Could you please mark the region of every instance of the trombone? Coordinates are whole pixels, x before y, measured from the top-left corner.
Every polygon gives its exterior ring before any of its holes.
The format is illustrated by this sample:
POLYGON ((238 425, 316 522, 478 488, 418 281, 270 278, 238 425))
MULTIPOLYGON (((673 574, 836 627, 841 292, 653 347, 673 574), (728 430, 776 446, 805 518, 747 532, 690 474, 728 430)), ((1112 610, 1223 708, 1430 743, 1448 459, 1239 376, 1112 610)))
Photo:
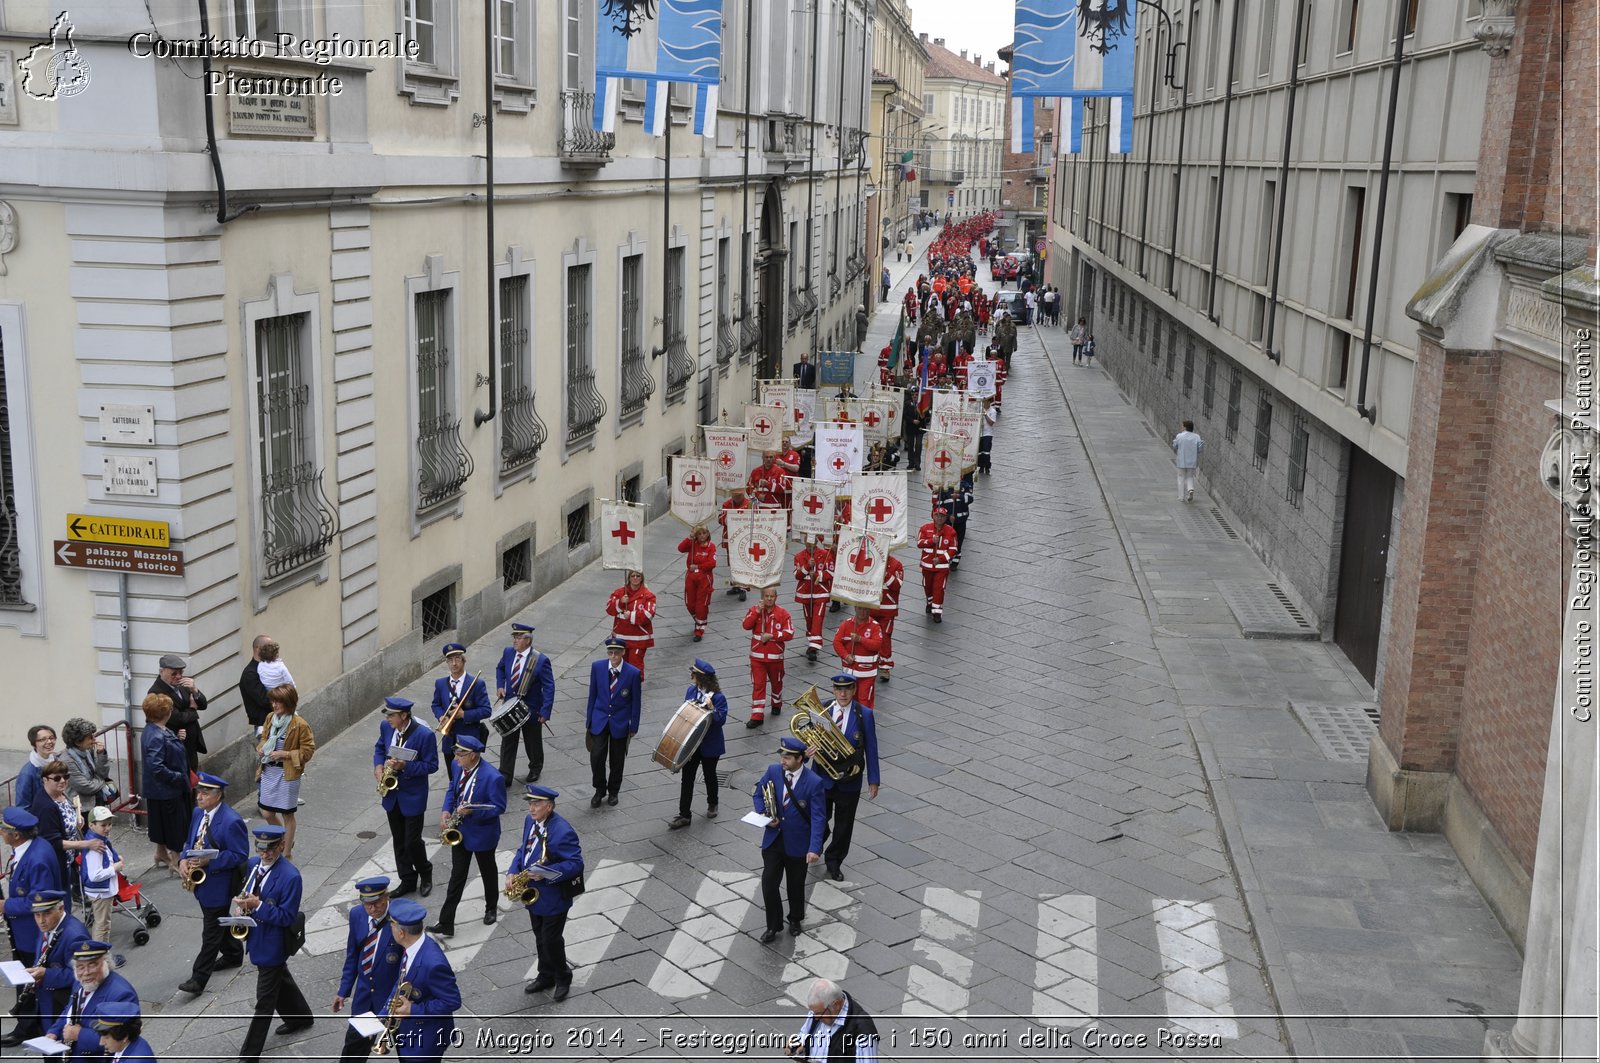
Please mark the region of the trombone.
POLYGON ((465 703, 473 691, 481 680, 481 676, 475 676, 460 696, 441 719, 438 735, 449 736, 452 728, 459 720, 464 712, 465 703))

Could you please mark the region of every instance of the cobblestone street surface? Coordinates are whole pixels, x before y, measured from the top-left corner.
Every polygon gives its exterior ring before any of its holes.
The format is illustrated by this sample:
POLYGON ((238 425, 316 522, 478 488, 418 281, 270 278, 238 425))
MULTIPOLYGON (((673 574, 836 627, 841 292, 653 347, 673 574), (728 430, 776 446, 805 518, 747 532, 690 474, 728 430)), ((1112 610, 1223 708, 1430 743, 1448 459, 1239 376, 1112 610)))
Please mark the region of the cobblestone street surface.
MULTIPOLYGON (((461 980, 463 1045, 453 1059, 523 1053, 549 1059, 728 1058, 711 1034, 770 1038, 733 1056, 774 1058, 798 1024, 810 978, 835 978, 878 1019, 884 1058, 1476 1058, 1486 1028, 1515 1007, 1520 959, 1441 837, 1386 833, 1363 790, 1364 759, 1334 759, 1301 720, 1372 699, 1335 648, 1318 642, 1247 639, 1220 587, 1271 580, 1246 544, 1226 538, 1205 497, 1179 507, 1167 445, 1172 426, 1146 426, 1099 368, 1073 367, 1063 330, 1024 330, 1005 398, 991 477, 979 477, 963 564, 951 580, 943 625, 924 615, 914 549, 901 553, 908 569, 891 683, 877 687, 883 792, 863 803, 843 883, 812 868, 806 933, 760 946, 758 829, 739 823, 757 775, 773 760, 782 723, 747 731, 750 685, 742 603, 716 591, 707 640, 695 645, 682 599, 681 525, 666 516, 647 533, 647 580, 661 598, 655 647, 647 655, 646 709, 618 806, 592 809, 581 722, 588 668, 609 628, 602 605, 621 575, 594 567, 552 590, 522 615, 555 665, 558 689, 543 778, 581 838, 589 879, 566 930, 576 981, 566 1003, 525 996, 534 942, 520 910, 485 928, 477 881, 470 881, 448 954, 461 980), (695 655, 717 664, 731 705, 720 817, 669 833, 680 781, 649 760, 658 734, 680 702, 695 655)), ((369 722, 320 745, 304 783, 296 859, 305 877, 310 939, 290 967, 315 1008, 332 1002, 356 880, 394 865, 370 773, 378 706, 369 722)), ((125 947, 129 923, 115 924, 127 974, 159 1013, 146 1031, 161 1058, 234 1058, 253 998, 254 969, 220 972, 198 999, 177 992, 199 937, 198 911, 176 881, 148 872, 144 882, 167 917, 144 948, 125 947)), ((296 1057, 338 1056, 345 1019, 324 1014, 311 1033, 269 1040, 268 1051, 296 1057)), ((838 670, 830 654, 814 665, 791 645, 785 701, 838 670)), ((469 647, 469 670, 491 669, 505 639, 501 630, 469 647)), ((513 799, 502 841, 501 869, 517 841, 524 805, 513 799)), ((874 319, 866 350, 876 351, 894 330, 891 302, 874 319)), ((449 856, 436 842, 433 911, 442 903, 449 856)), ((425 706, 438 667, 400 693, 425 706)), ((234 794, 236 808, 257 821, 252 795, 234 794)), ((912 266, 891 264, 898 298, 912 266)), ((436 838, 439 781, 425 834, 436 838)), ((779 601, 799 616, 787 577, 779 601)))

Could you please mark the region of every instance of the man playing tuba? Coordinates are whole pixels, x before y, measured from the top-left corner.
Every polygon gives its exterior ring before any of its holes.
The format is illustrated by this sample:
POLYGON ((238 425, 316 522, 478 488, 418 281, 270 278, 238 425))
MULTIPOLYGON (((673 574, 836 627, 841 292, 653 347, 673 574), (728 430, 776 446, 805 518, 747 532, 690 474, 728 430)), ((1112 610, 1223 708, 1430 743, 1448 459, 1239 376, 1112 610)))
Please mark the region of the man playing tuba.
POLYGON ((836 881, 844 880, 841 867, 849 852, 856 814, 864 782, 870 799, 875 800, 879 790, 880 772, 873 711, 855 700, 856 678, 846 671, 833 676, 834 703, 825 710, 838 730, 854 749, 853 763, 865 770, 853 772, 845 771, 837 782, 827 774, 819 775, 826 799, 826 815, 830 822, 831 841, 823 853, 829 877, 836 881))

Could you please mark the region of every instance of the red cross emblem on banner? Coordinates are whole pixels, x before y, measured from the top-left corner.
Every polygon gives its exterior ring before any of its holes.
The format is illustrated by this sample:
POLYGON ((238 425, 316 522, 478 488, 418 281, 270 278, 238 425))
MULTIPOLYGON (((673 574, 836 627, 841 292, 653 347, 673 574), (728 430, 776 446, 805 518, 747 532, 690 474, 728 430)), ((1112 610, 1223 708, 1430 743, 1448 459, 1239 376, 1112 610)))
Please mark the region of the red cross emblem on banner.
POLYGON ((854 571, 859 574, 865 572, 873 566, 875 560, 874 556, 863 546, 850 556, 849 560, 854 571))
POLYGON ((772 427, 770 422, 764 416, 755 422, 753 426, 758 432, 764 435, 768 433, 772 427))
POLYGON ((817 495, 813 494, 808 496, 801 506, 814 516, 825 506, 822 501, 817 495))
POLYGON ((946 469, 953 461, 947 450, 939 450, 933 460, 935 464, 939 466, 941 470, 946 469))
POLYGON ((626 521, 622 521, 610 534, 614 537, 619 539, 625 548, 632 538, 637 536, 637 532, 629 528, 626 521))
POLYGON ((875 429, 881 419, 878 413, 874 410, 869 410, 864 414, 863 419, 869 427, 875 429))
POLYGON ((769 551, 766 550, 759 541, 752 543, 748 549, 748 554, 752 560, 759 564, 769 551))
POLYGON ((718 464, 726 468, 731 467, 734 463, 734 457, 731 451, 725 450, 720 452, 717 459, 718 464))
POLYGON ((849 464, 842 455, 836 454, 830 462, 830 467, 837 472, 843 471, 849 464))
POLYGON ((692 494, 698 494, 704 485, 704 481, 698 477, 696 473, 691 473, 683 482, 686 489, 692 494))
POLYGON ((878 496, 865 508, 875 523, 886 523, 889 517, 894 514, 894 506, 885 498, 878 496))

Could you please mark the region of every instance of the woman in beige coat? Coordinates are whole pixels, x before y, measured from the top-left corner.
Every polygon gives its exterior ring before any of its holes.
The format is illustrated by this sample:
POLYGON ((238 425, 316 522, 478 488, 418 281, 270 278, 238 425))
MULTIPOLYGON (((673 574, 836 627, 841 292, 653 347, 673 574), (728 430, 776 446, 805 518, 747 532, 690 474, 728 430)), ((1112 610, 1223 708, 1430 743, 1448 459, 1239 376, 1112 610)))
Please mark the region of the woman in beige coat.
POLYGON ((297 714, 298 694, 295 686, 285 684, 273 688, 268 693, 272 711, 261 730, 256 749, 258 760, 258 806, 269 824, 285 826, 283 856, 292 859, 300 783, 306 765, 315 752, 315 739, 310 725, 297 714))

